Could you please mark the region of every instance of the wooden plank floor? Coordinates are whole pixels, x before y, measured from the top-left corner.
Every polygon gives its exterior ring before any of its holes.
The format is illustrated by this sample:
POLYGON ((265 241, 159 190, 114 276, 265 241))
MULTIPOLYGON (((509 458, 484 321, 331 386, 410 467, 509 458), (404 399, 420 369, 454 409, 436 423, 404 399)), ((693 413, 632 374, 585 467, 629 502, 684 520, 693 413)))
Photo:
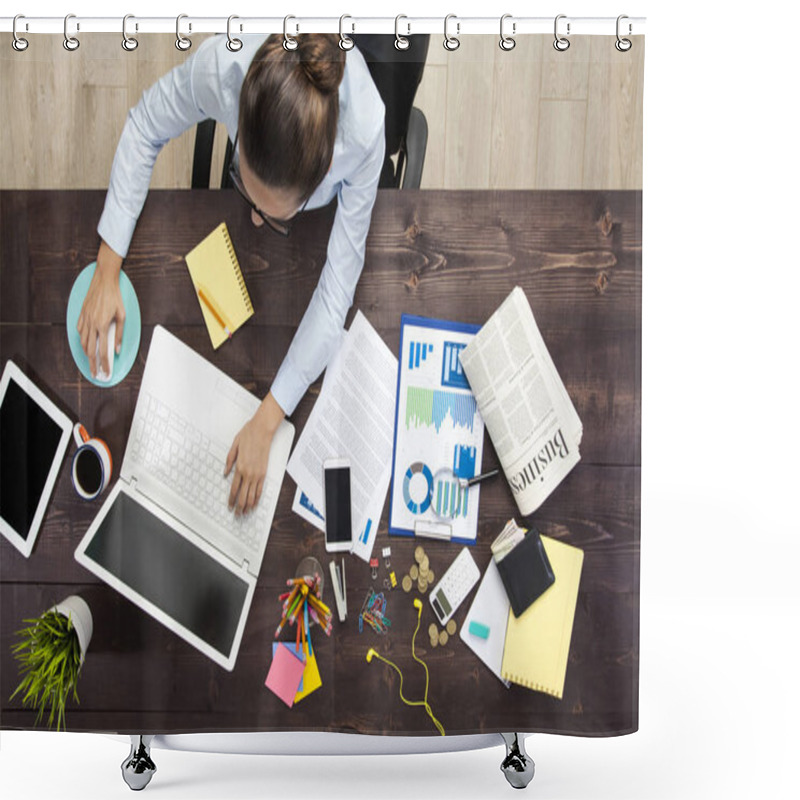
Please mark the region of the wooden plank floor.
MULTIPOLYGON (((418 649, 431 668, 430 703, 449 733, 531 730, 597 735, 632 732, 638 724, 641 319, 641 192, 381 191, 378 197, 353 310, 360 309, 396 354, 401 311, 482 323, 517 284, 525 290, 544 338, 584 426, 581 461, 533 518, 542 532, 584 549, 585 557, 563 701, 516 686, 507 691, 458 638, 431 651, 423 633, 433 618, 425 600, 418 649)), ((97 253, 95 225, 105 196, 99 191, 0 193, 0 364, 13 357, 67 412, 109 443, 118 475, 154 325, 159 322, 258 396, 267 392, 316 283, 334 211, 331 207, 303 214, 288 239, 252 227, 245 206, 233 191, 151 191, 124 267, 136 287, 142 313, 142 343, 132 372, 114 388, 98 389, 79 377, 64 332, 65 300, 75 276, 97 253), (257 313, 228 344, 213 352, 183 260, 186 252, 223 218, 228 224, 257 313)), ((408 696, 422 696, 423 672, 411 659, 410 640, 417 618, 409 596, 397 590, 388 600, 393 633, 385 638, 357 631, 357 612, 372 581, 367 565, 351 556, 346 569, 350 618, 329 637, 314 637, 324 687, 290 711, 263 686, 279 611, 276 596, 302 556, 314 555, 327 564, 321 533, 291 512, 294 483, 286 477, 235 671, 225 672, 76 563, 72 554, 98 508, 78 499, 63 467, 39 539, 29 560, 0 538, 0 721, 4 728, 31 728, 35 714, 8 700, 18 679, 9 647, 21 621, 72 592, 85 596, 95 614, 95 632, 80 683, 81 705, 66 712, 69 729, 153 732, 291 729, 436 734, 425 713, 398 703, 396 674, 363 658, 370 645, 402 665, 408 696)), ((482 572, 490 560, 489 544, 516 510, 507 482, 498 479, 481 488, 479 532, 473 554, 482 572)), ((392 546, 392 565, 401 577, 413 563, 414 541, 388 536, 385 508, 375 547, 392 546)), ((455 554, 452 544, 424 541, 435 574, 442 575, 455 554)), ((319 380, 296 408, 292 420, 301 431, 319 391, 319 380)), ((487 436, 483 467, 496 466, 496 455, 487 436)), ((462 625, 467 604, 454 617, 462 625)))
MULTIPOLYGON (((415 101, 428 118, 429 141, 421 188, 472 189, 640 189, 642 185, 642 108, 644 65, 644 37, 636 37, 629 53, 620 53, 613 47, 614 37, 573 37, 569 50, 556 53, 550 36, 525 36, 510 53, 499 50, 497 36, 463 36, 461 47, 451 54, 444 50, 439 37, 432 35, 425 72, 415 101)), ((13 112, 3 125, 3 145, 0 149, 0 188, 34 189, 104 188, 127 111, 151 83, 186 57, 174 48, 174 35, 142 36, 138 50, 123 54, 117 34, 92 34, 74 54, 64 51, 59 36, 34 37, 26 53, 18 54, 9 47, 0 47, 0 104, 13 112)), ((189 187, 194 133, 190 131, 164 148, 153 173, 152 188, 189 187)), ((212 176, 220 174, 225 131, 218 125, 212 176)))

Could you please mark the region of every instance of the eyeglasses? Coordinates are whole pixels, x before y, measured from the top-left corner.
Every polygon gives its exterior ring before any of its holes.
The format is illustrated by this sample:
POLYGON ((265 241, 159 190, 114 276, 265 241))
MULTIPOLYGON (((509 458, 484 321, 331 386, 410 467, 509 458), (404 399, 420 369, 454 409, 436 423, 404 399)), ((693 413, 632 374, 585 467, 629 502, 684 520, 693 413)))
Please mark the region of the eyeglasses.
POLYGON ((233 144, 231 161, 228 172, 231 182, 238 193, 242 198, 250 207, 270 228, 281 236, 288 237, 291 231, 292 225, 296 216, 303 212, 307 205, 309 198, 307 198, 303 204, 295 213, 291 218, 283 220, 277 219, 270 216, 261 211, 249 196, 245 188, 234 159, 236 152, 238 141, 238 132, 233 144))

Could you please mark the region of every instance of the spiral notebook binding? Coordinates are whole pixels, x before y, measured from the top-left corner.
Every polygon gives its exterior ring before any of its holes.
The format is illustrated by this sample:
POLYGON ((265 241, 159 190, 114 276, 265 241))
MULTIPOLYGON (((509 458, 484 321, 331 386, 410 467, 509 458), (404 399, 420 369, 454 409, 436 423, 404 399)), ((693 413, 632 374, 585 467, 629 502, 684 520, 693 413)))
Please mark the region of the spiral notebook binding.
POLYGON ((543 684, 529 681, 521 676, 502 671, 501 675, 503 679, 509 681, 514 684, 520 685, 532 690, 552 696, 558 699, 562 699, 563 694, 556 690, 543 684))
POLYGON ((223 225, 223 234, 230 257, 243 299, 249 313, 252 314, 254 310, 243 276, 240 265, 231 240, 227 225, 223 225))

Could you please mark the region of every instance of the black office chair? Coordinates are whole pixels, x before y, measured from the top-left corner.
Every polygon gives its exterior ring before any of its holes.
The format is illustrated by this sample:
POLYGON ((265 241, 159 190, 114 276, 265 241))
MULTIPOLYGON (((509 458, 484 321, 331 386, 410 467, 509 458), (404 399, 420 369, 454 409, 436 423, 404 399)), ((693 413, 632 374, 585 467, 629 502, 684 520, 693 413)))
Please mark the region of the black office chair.
MULTIPOLYGON (((423 73, 429 45, 430 35, 415 35, 410 38, 411 46, 405 51, 396 50, 394 35, 361 35, 351 36, 367 62, 371 75, 385 106, 386 154, 378 188, 419 188, 426 153, 428 130, 424 113, 412 104, 423 73)), ((212 156, 216 122, 210 119, 197 124, 191 188, 209 188, 212 156)), ((227 140, 220 187, 231 188, 228 170, 232 154, 232 142, 227 140)))

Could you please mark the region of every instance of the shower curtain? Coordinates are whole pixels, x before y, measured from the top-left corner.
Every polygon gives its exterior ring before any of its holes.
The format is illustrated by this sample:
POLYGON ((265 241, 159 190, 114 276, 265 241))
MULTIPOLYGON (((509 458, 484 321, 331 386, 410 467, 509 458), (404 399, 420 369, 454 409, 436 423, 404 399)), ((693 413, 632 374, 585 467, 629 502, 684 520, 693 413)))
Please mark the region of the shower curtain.
MULTIPOLYGON (((5 120, 0 169, 0 366, 13 361, 68 418, 108 444, 113 461, 110 487, 96 500, 79 499, 71 478, 75 443, 69 444, 32 551, 26 558, 7 536, 0 539, 0 724, 4 730, 37 728, 36 712, 16 692, 23 667, 12 651, 28 622, 71 594, 86 600, 94 628, 78 677, 79 704, 67 697, 66 730, 146 733, 307 730, 400 735, 439 735, 468 734, 514 730, 596 736, 632 733, 638 729, 641 374, 643 36, 622 50, 611 30, 607 36, 572 36, 566 48, 551 36, 530 35, 498 47, 498 36, 464 36, 455 50, 442 47, 441 37, 409 36, 410 48, 385 57, 347 50, 347 70, 359 59, 361 80, 399 62, 421 68, 411 103, 428 128, 419 187, 389 188, 385 172, 374 200, 360 274, 345 328, 361 313, 402 369, 402 314, 481 328, 516 287, 520 287, 581 426, 580 459, 532 514, 522 517, 504 474, 481 484, 475 542, 466 546, 479 574, 447 626, 439 623, 429 599, 464 544, 389 535, 390 486, 382 496, 369 558, 327 553, 321 524, 297 512, 298 488, 290 475, 283 477, 271 531, 232 670, 220 666, 136 599, 76 561, 75 552, 120 476, 153 331, 160 324, 261 400, 273 385, 329 255, 328 246, 349 198, 346 172, 297 215, 288 238, 251 224, 252 210, 235 189, 223 188, 225 149, 237 116, 217 120, 210 166, 210 188, 190 188, 197 127, 193 124, 160 152, 123 267, 138 302, 140 339, 121 381, 105 388, 86 377, 69 342, 68 300, 82 271, 96 260, 115 151, 145 90, 171 72, 185 77, 188 58, 210 74, 229 53, 224 35, 181 52, 170 35, 140 35, 138 48, 123 51, 118 34, 85 34, 70 52, 58 36, 32 38, 26 51, 0 47, 2 96, 25 98, 5 120), (581 558, 576 576, 556 569, 552 592, 574 586, 555 622, 524 629, 515 646, 525 662, 559 648, 564 658, 553 688, 503 669, 503 640, 518 621, 501 594, 471 611, 494 560, 490 546, 510 519, 541 534, 547 547, 567 546, 581 558), (256 313, 219 350, 212 347, 184 256, 225 221, 256 313), (332 614, 330 635, 313 625, 309 632, 320 685, 305 695, 293 686, 288 703, 264 684, 276 660, 274 643, 294 645, 297 628, 287 624, 276 639, 285 588, 306 556, 319 560, 325 581, 319 598, 332 614), (348 617, 339 622, 329 565, 345 563, 348 617), (500 638, 493 669, 478 650, 500 638)), ((291 414, 296 446, 323 391, 323 377, 315 375, 291 414)), ((484 420, 482 468, 501 467, 495 420, 484 420)), ((2 495, 33 490, 3 463, 2 495)), ((388 121, 407 102, 396 88, 381 98, 388 121)), ((338 111, 346 119, 358 98, 352 84, 338 111)), ((332 164, 353 145, 339 129, 332 164)), ((128 311, 126 335, 134 333, 134 314, 128 311)), ((412 469, 408 486, 425 474, 412 469)))

